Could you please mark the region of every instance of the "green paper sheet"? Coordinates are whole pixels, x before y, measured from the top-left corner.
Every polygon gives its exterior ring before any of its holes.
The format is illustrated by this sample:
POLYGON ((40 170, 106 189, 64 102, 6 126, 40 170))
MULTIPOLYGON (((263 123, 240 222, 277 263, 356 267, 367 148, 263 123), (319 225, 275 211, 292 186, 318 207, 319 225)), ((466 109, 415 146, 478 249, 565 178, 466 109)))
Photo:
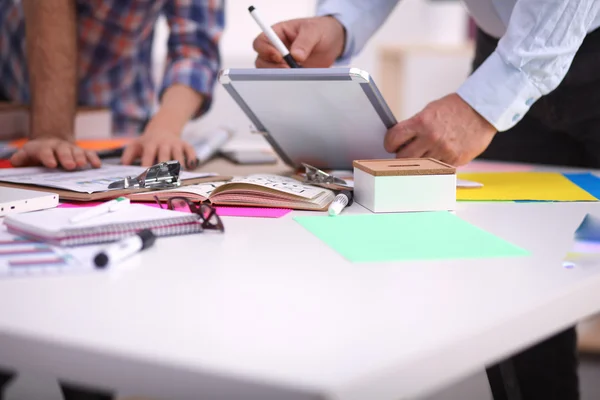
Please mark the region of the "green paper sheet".
POLYGON ((413 213, 373 214, 328 216, 302 216, 294 218, 297 222, 351 262, 374 262, 445 259, 461 259, 526 256, 529 252, 471 224, 448 212, 419 212, 413 213))

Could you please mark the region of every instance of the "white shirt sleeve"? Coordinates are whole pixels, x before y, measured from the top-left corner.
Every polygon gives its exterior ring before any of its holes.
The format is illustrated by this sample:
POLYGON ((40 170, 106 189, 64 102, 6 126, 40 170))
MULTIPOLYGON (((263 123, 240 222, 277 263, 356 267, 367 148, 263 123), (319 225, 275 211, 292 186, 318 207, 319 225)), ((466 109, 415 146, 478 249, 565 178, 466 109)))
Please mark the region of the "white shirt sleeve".
POLYGON ((317 16, 331 15, 337 19, 344 27, 346 31, 346 41, 344 51, 341 59, 337 61, 341 63, 356 55, 362 50, 369 39, 381 26, 385 21, 400 0, 317 0, 317 16))
POLYGON ((512 12, 506 33, 500 40, 496 49, 457 91, 460 96, 499 131, 504 131, 514 126, 540 97, 556 89, 565 76, 592 23, 600 10, 600 0, 518 0, 512 12))

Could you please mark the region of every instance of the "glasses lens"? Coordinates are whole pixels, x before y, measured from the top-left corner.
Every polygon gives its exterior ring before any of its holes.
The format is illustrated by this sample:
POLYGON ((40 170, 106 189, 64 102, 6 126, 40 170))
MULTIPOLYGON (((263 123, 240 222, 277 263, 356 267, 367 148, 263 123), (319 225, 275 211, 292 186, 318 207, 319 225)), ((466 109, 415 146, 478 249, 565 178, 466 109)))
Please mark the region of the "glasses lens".
POLYGON ((171 208, 176 211, 185 212, 190 212, 190 210, 187 202, 183 199, 177 198, 172 198, 170 202, 171 208))
POLYGON ((217 214, 215 210, 211 207, 203 204, 200 208, 200 213, 204 222, 205 229, 221 229, 222 225, 220 219, 217 214))

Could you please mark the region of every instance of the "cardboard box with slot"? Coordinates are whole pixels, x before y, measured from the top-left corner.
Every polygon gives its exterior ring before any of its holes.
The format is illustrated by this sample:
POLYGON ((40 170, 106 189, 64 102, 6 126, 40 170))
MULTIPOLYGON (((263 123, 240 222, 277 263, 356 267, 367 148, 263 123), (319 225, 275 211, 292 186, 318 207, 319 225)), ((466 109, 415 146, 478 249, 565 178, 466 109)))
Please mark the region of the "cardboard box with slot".
POLYGON ((431 158, 413 159, 355 160, 353 164, 354 170, 354 201, 360 204, 373 212, 449 211, 454 210, 456 205, 456 168, 431 158))

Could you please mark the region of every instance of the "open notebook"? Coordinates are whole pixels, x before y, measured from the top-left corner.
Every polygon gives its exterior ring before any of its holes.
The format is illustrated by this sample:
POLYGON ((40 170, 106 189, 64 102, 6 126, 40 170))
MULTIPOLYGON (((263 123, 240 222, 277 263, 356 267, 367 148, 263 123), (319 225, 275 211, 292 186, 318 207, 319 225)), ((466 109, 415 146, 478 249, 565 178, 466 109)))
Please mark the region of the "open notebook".
POLYGON ((118 240, 131 235, 143 229, 151 229, 156 236, 168 236, 202 232, 199 215, 145 206, 140 204, 131 204, 130 206, 113 212, 95 217, 88 220, 72 224, 69 219, 83 210, 76 208, 59 208, 35 212, 9 215, 3 220, 10 233, 57 245, 68 246, 109 242, 118 240))
POLYGON ((278 208, 287 208, 305 210, 325 210, 335 197, 335 193, 328 189, 303 184, 299 181, 288 177, 268 174, 258 174, 245 177, 235 178, 227 182, 218 182, 204 183, 156 192, 132 194, 128 196, 132 201, 154 201, 154 195, 162 201, 175 196, 185 197, 194 201, 204 202, 208 200, 211 204, 217 205, 240 206, 254 206, 278 208))

